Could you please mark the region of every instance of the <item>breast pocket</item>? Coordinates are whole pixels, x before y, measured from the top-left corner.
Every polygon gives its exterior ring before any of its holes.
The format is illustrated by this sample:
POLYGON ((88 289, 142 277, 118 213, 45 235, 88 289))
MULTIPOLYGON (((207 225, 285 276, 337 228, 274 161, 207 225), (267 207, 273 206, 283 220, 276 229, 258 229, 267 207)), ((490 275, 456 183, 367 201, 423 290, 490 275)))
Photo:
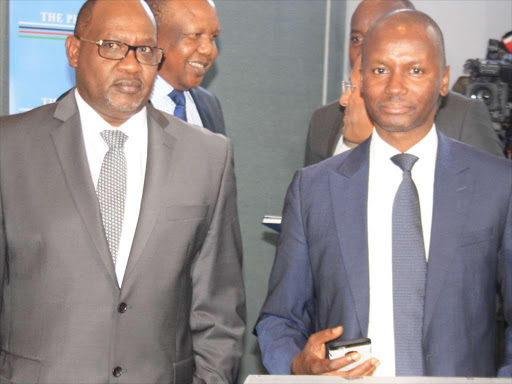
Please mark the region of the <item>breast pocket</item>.
POLYGON ((166 214, 167 220, 171 221, 188 220, 200 219, 204 219, 208 213, 209 205, 178 205, 167 207, 166 214))

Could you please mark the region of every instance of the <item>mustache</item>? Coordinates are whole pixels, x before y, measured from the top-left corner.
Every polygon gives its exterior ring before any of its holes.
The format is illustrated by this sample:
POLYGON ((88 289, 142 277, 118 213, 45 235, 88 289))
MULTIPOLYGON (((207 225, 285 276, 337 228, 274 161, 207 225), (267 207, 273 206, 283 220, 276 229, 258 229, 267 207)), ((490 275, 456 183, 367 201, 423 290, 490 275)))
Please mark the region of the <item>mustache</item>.
POLYGON ((126 86, 135 87, 139 88, 142 87, 143 83, 141 80, 137 79, 119 79, 121 80, 117 80, 112 83, 113 86, 126 86))
POLYGON ((380 99, 379 105, 382 106, 400 106, 410 108, 414 108, 415 106, 413 105, 408 101, 402 97, 398 95, 393 95, 381 100, 380 99))

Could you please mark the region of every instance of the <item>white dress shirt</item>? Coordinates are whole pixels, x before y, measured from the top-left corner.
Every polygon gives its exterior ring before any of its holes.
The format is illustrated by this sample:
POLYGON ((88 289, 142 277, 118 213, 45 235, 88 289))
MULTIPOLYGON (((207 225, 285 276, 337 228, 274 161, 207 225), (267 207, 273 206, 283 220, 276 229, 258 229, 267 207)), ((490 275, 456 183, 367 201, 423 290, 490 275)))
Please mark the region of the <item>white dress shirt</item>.
POLYGON ((341 153, 351 149, 350 147, 346 145, 343 139, 343 134, 341 134, 338 142, 333 153, 333 157, 334 156, 341 153))
MULTIPOLYGON (((370 295, 368 336, 372 341, 372 355, 380 360, 381 364, 375 372, 375 376, 395 376, 395 352, 393 310, 392 259, 392 210, 394 198, 402 179, 402 170, 389 159, 400 152, 382 140, 374 128, 370 145, 369 166, 368 201, 368 224, 369 274, 370 295)), ((438 140, 435 125, 426 136, 418 143, 407 151, 419 158, 412 169, 411 173, 419 194, 422 227, 427 261, 430 242, 433 204, 434 182, 438 140)))
MULTIPOLYGON (((152 104, 155 108, 173 115, 176 105, 168 95, 175 89, 159 75, 157 75, 154 84, 150 98, 152 104)), ((204 127, 194 100, 189 91, 184 91, 186 102, 185 102, 187 122, 199 126, 204 127)))
POLYGON ((109 124, 91 107, 83 99, 75 89, 76 98, 79 110, 85 147, 92 179, 96 190, 104 156, 108 151, 108 146, 100 135, 103 130, 119 129, 128 136, 124 146, 124 150, 127 162, 127 194, 125 202, 125 209, 118 253, 115 266, 116 276, 121 287, 131 248, 139 216, 144 184, 147 156, 148 138, 147 115, 145 107, 119 127, 114 127, 109 124))

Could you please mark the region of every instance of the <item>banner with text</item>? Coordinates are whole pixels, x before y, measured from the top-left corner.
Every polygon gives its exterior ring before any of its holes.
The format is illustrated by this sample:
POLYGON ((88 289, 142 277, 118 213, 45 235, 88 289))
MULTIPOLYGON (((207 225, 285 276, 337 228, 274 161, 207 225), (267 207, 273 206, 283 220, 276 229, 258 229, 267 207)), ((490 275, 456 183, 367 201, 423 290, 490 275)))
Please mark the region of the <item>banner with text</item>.
POLYGON ((65 49, 65 41, 68 36, 73 34, 77 13, 85 0, 11 0, 9 4, 10 13, 9 50, 9 86, 10 114, 24 112, 39 106, 53 102, 63 93, 73 86, 75 82, 74 70, 68 64, 65 49))

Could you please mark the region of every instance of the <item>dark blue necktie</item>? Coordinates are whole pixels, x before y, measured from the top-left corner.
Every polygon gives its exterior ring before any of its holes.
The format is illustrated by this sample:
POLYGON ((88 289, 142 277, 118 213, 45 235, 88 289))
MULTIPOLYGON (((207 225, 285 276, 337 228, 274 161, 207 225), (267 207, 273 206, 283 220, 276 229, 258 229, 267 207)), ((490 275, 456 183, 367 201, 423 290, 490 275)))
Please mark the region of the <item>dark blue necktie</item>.
POLYGON ((182 91, 174 89, 169 95, 169 96, 175 104, 176 106, 174 112, 174 116, 175 116, 183 120, 183 121, 187 121, 186 114, 186 103, 185 98, 184 91, 182 91))
POLYGON ((392 222, 392 255, 393 277, 393 305, 396 376, 424 376, 424 366, 422 342, 422 329, 427 266, 422 229, 419 196, 414 182, 411 176, 411 170, 418 158, 410 154, 398 154, 391 158, 394 164, 401 168, 403 172, 403 179, 396 193, 393 205, 392 222))

